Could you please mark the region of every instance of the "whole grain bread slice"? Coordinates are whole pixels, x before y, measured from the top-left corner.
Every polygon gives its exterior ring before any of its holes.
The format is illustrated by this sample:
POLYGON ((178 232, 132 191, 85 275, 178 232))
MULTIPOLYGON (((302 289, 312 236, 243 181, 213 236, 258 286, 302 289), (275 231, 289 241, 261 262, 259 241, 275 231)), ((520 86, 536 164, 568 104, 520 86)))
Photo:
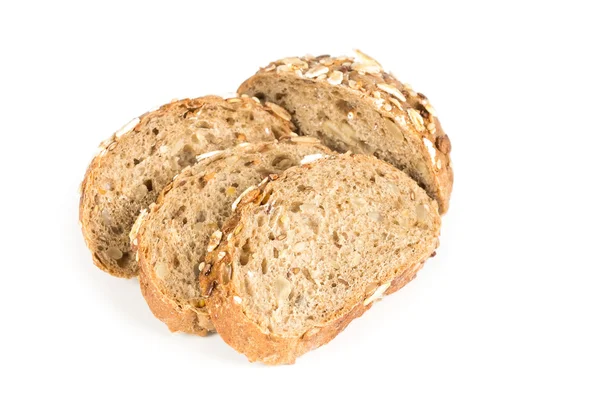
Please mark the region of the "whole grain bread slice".
POLYGON ((153 314, 172 330, 203 335, 214 329, 206 311, 204 300, 200 292, 198 278, 200 272, 204 267, 204 259, 208 244, 210 250, 222 239, 221 233, 217 230, 232 213, 232 204, 245 188, 257 185, 268 175, 280 173, 291 166, 298 165, 305 156, 313 154, 332 154, 331 150, 322 145, 314 138, 295 137, 281 141, 255 144, 244 143, 225 151, 218 151, 199 156, 201 160, 196 164, 183 170, 160 194, 155 204, 151 205, 148 213, 142 213, 132 230, 131 241, 137 254, 140 271, 139 276, 142 292, 153 314))
POLYGON ((440 221, 437 204, 407 175, 387 163, 370 156, 345 154, 327 157, 287 170, 279 177, 271 176, 269 181, 249 190, 239 203, 235 212, 223 226, 220 245, 207 254, 204 271, 200 275, 201 288, 212 321, 217 331, 227 343, 253 361, 269 364, 293 363, 297 357, 328 342, 384 294, 397 290, 413 278, 423 262, 433 254, 438 244, 440 221))
POLYGON ((290 136, 293 126, 289 121, 289 116, 279 108, 263 107, 258 100, 246 97, 225 100, 215 95, 201 98, 176 101, 136 118, 103 143, 88 169, 81 187, 79 218, 84 238, 97 266, 110 274, 121 277, 132 277, 138 274, 138 267, 130 248, 128 235, 139 212, 155 201, 159 193, 180 170, 196 162, 196 156, 209 151, 226 148, 241 142, 255 142, 290 136))
POLYGON ((266 101, 276 103, 289 111, 301 135, 318 137, 328 147, 343 152, 350 150, 354 153, 374 155, 403 170, 423 187, 431 197, 437 200, 442 214, 448 209, 453 180, 453 174, 450 159, 451 144, 449 139, 442 129, 435 111, 425 96, 397 80, 392 74, 386 73, 377 61, 357 50, 357 58, 321 56, 317 57, 287 58, 273 62, 261 69, 239 87, 238 92, 252 95, 266 101))

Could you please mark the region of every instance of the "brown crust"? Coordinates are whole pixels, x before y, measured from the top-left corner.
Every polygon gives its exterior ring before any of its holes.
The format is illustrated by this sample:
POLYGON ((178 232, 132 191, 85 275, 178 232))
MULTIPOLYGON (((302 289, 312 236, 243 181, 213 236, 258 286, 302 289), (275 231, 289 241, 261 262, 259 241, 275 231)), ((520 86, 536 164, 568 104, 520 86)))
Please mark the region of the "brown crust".
POLYGON ((141 291, 150 309, 156 318, 165 323, 170 331, 194 334, 201 336, 206 336, 208 332, 214 331, 214 327, 205 308, 183 307, 170 299, 166 293, 162 293, 155 283, 156 279, 153 271, 149 271, 144 252, 140 252, 136 245, 131 247, 135 250, 139 268, 139 279, 141 291))
MULTIPOLYGON (((223 271, 229 271, 233 275, 231 255, 233 249, 230 245, 230 235, 234 236, 243 214, 245 208, 261 202, 268 181, 276 180, 279 176, 271 176, 255 189, 246 194, 241 200, 235 212, 222 228, 224 238, 220 245, 206 256, 207 269, 199 277, 202 293, 206 294, 206 306, 217 331, 224 341, 238 351, 246 355, 250 362, 260 362, 271 365, 284 364, 293 364, 298 357, 327 343, 345 329, 352 320, 359 317, 372 306, 373 302, 360 302, 345 314, 340 315, 323 326, 311 329, 300 337, 284 337, 265 332, 245 315, 242 305, 235 302, 236 293, 231 276, 224 279, 227 274, 223 271)), ((388 295, 398 290, 412 280, 426 260, 420 260, 393 279, 384 294, 388 295)))
MULTIPOLYGON (((80 187, 79 222, 86 245, 92 253, 93 262, 97 267, 114 276, 125 278, 131 278, 137 275, 138 271, 132 271, 114 266, 106 263, 94 255, 95 249, 94 240, 89 228, 85 222, 85 215, 87 206, 90 202, 88 197, 94 195, 88 186, 94 181, 94 177, 99 168, 106 153, 112 151, 118 144, 120 138, 133 132, 139 132, 141 126, 145 124, 150 118, 156 118, 169 113, 178 108, 182 108, 194 109, 199 108, 204 104, 216 102, 218 103, 237 102, 251 102, 261 104, 258 99, 245 96, 238 98, 226 99, 216 96, 206 96, 200 98, 178 100, 164 105, 155 110, 147 112, 137 118, 138 122, 130 129, 124 132, 122 130, 101 143, 96 155, 91 162, 87 169, 80 187)), ((268 107, 263 108, 283 120, 275 111, 268 107)), ((289 121, 290 132, 294 129, 293 125, 289 121)))
POLYGON ((270 63, 267 67, 262 68, 253 76, 240 85, 237 93, 251 93, 254 82, 264 75, 278 75, 313 81, 322 87, 337 85, 348 93, 348 95, 372 102, 375 109, 383 116, 391 119, 397 123, 402 130, 416 136, 421 146, 420 150, 427 159, 431 158, 425 139, 435 147, 435 158, 427 167, 436 181, 437 192, 428 194, 438 201, 440 213, 443 214, 447 211, 453 184, 453 173, 450 157, 451 146, 449 137, 443 131, 433 108, 424 95, 416 92, 408 85, 403 84, 390 73, 384 72, 380 64, 372 58, 357 50, 358 58, 342 57, 333 58, 327 55, 316 57, 301 57, 287 58, 270 63), (316 76, 320 67, 323 72, 326 66, 327 71, 316 76))

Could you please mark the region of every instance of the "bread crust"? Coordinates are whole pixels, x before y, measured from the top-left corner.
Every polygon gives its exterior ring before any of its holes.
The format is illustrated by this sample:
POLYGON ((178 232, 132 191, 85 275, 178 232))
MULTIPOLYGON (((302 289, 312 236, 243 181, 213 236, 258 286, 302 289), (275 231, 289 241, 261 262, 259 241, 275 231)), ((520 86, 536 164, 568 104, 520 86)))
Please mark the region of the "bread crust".
MULTIPOLYGON (((374 301, 369 301, 365 298, 346 313, 317 328, 312 328, 300 337, 284 337, 276 334, 265 332, 254 322, 247 317, 241 304, 236 303, 235 298, 240 295, 235 288, 231 277, 224 282, 224 270, 233 270, 232 249, 229 245, 230 238, 235 236, 236 229, 241 224, 244 208, 261 203, 267 182, 279 178, 275 176, 271 176, 255 189, 246 194, 241 200, 235 212, 222 228, 224 238, 220 245, 206 256, 207 267, 199 276, 202 292, 206 297, 206 305, 216 330, 226 343, 245 355, 252 362, 260 362, 270 365, 295 363, 296 358, 327 343, 345 329, 352 320, 359 317, 372 306, 374 301)), ((383 294, 387 295, 395 292, 412 280, 429 256, 428 255, 403 271, 392 279, 389 286, 383 294)))
MULTIPOLYGON (((403 84, 390 73, 386 73, 376 60, 357 50, 357 58, 345 57, 334 58, 327 55, 316 57, 295 57, 278 60, 261 69, 253 76, 240 85, 237 92, 259 95, 253 88, 256 82, 266 76, 275 76, 310 81, 314 88, 328 89, 335 86, 354 101, 367 101, 384 117, 391 119, 402 129, 404 135, 413 135, 425 160, 432 160, 426 167, 435 181, 435 191, 428 190, 428 195, 438 201, 440 215, 448 210, 454 177, 450 158, 451 146, 450 140, 443 130, 432 106, 424 95, 416 92, 408 84, 403 84)), ((301 130, 301 125, 292 116, 292 120, 301 130)))
MULTIPOLYGON (((156 280, 147 262, 145 252, 138 251, 137 240, 141 226, 145 218, 146 214, 142 212, 132 230, 132 249, 135 253, 139 268, 139 279, 141 291, 151 311, 156 318, 165 323, 171 332, 181 332, 204 336, 215 329, 205 308, 197 308, 187 305, 180 305, 172 299, 167 294, 162 292, 156 284, 156 280)), ((158 201, 162 202, 162 196, 160 196, 158 201)), ((152 204, 151 208, 156 206, 152 204)))
POLYGON ((97 154, 93 159, 87 169, 80 187, 79 222, 86 245, 91 251, 94 264, 102 270, 116 277, 127 278, 138 276, 138 267, 132 269, 122 268, 114 263, 109 263, 99 257, 96 253, 101 253, 97 248, 96 238, 89 225, 93 219, 98 217, 93 213, 94 197, 97 193, 93 187, 96 177, 105 166, 105 155, 116 150, 122 138, 139 132, 150 120, 162 117, 179 109, 185 108, 192 110, 200 108, 206 104, 220 104, 227 108, 231 102, 239 102, 250 103, 255 106, 259 105, 279 120, 284 128, 289 127, 282 130, 282 135, 292 135, 293 125, 285 120, 269 107, 263 107, 258 99, 245 96, 240 98, 226 99, 216 96, 207 96, 199 98, 178 100, 162 106, 155 110, 146 113, 138 117, 100 144, 97 154))

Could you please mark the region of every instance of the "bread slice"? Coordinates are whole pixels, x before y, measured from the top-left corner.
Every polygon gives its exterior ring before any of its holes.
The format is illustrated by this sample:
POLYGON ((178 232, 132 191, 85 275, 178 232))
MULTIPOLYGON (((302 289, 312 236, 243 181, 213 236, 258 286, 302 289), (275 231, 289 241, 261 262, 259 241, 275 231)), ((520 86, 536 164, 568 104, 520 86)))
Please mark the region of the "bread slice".
POLYGON ((199 290, 198 275, 203 266, 207 245, 214 247, 222 237, 218 234, 211 236, 232 212, 232 203, 248 187, 259 184, 268 174, 279 174, 291 166, 298 165, 304 156, 312 154, 333 154, 330 150, 320 144, 316 138, 297 137, 278 142, 254 144, 244 143, 225 151, 211 153, 195 165, 184 170, 163 191, 147 213, 140 216, 131 233, 132 243, 137 250, 140 269, 139 276, 142 292, 155 316, 166 324, 171 330, 203 335, 214 329, 206 311, 204 301, 199 290))
POLYGON ((243 83, 237 91, 277 104, 288 110, 301 135, 318 137, 326 145, 341 152, 350 151, 360 154, 371 154, 390 163, 404 171, 422 186, 431 197, 437 200, 442 214, 447 211, 453 182, 453 175, 450 159, 451 142, 441 127, 435 111, 425 96, 412 90, 410 86, 403 84, 392 75, 384 71, 378 62, 358 50, 356 58, 322 56, 318 57, 288 58, 273 62, 243 83))
POLYGON ((140 211, 156 200, 158 193, 172 180, 173 176, 185 167, 195 163, 197 155, 214 150, 226 148, 241 142, 271 140, 292 134, 289 116, 277 108, 264 107, 251 98, 235 98, 227 100, 214 96, 181 100, 165 105, 134 120, 101 144, 99 153, 93 160, 87 171, 81 187, 79 218, 85 240, 92 253, 94 262, 97 266, 113 275, 121 277, 132 277, 138 274, 138 267, 130 248, 128 235, 135 220, 140 211))
POLYGON ((298 167, 294 167, 251 190, 242 198, 235 212, 217 235, 222 238, 219 246, 208 254, 200 280, 209 313, 217 331, 227 343, 253 361, 269 364, 293 363, 297 357, 328 342, 384 294, 397 290, 412 279, 424 261, 431 256, 438 244, 440 221, 437 204, 407 175, 390 165, 371 156, 346 154, 328 157, 298 167))

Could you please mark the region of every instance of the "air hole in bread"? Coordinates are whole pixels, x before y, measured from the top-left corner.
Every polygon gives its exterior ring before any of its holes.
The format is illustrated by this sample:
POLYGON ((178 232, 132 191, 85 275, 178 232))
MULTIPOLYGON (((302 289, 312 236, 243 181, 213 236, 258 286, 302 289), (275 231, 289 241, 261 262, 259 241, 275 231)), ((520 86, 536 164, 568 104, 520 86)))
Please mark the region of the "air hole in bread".
POLYGON ((268 264, 266 258, 263 258, 261 264, 261 270, 263 274, 264 275, 268 273, 268 264))
POLYGON ((153 127, 152 132, 154 135, 158 135, 159 134, 159 130, 156 128, 154 128, 153 127))
POLYGON ((179 154, 178 165, 182 168, 192 165, 196 163, 196 155, 194 151, 192 146, 188 144, 184 146, 179 154))
POLYGON ((239 261, 241 265, 247 265, 250 260, 252 254, 251 253, 250 243, 249 240, 246 240, 245 244, 242 246, 239 258, 239 261))
POLYGON ((199 128, 204 129, 213 129, 213 125, 210 122, 202 120, 203 121, 198 121, 198 123, 197 124, 199 128))
POLYGON ((319 233, 319 223, 314 217, 310 217, 308 223, 308 227, 312 230, 315 235, 318 235, 319 233))
POLYGON ((334 243, 336 247, 341 248, 340 239, 337 231, 333 231, 332 236, 334 243))
POLYGON ((266 219, 264 215, 259 215, 257 219, 257 225, 260 227, 264 225, 266 221, 266 219))
POLYGON ((301 211, 301 208, 300 208, 303 203, 301 202, 293 202, 290 207, 290 211, 294 213, 297 213, 301 211))
POLYGON ((182 205, 175 211, 173 215, 173 219, 177 218, 186 211, 186 206, 182 205))
POLYGON ((277 259, 279 256, 279 250, 275 247, 273 247, 273 258, 277 259))
POLYGON ((205 222, 206 220, 206 211, 204 210, 200 210, 197 215, 196 220, 196 222, 205 222))
POLYGON ((294 162, 289 156, 285 155, 280 155, 276 157, 275 157, 272 162, 271 164, 272 166, 282 170, 286 169, 294 165, 294 162))
POLYGON ((233 118, 229 117, 227 118, 226 119, 227 124, 231 126, 235 124, 235 120, 233 118))
POLYGON ((153 189, 153 185, 152 180, 148 179, 143 182, 143 185, 146 186, 146 187, 148 191, 152 191, 153 189))
POLYGON ((135 158, 133 160, 133 165, 135 166, 139 165, 142 160, 135 158))
POLYGON ((264 93, 260 92, 257 93, 253 96, 257 98, 262 102, 264 101, 266 97, 264 93))
POLYGON ((286 95, 287 97, 287 94, 283 93, 276 93, 275 95, 275 99, 278 101, 282 100, 286 95))
POLYGON ((188 220, 185 216, 182 220, 182 224, 185 225, 187 224, 188 220))
POLYGON ((342 99, 338 99, 340 100, 336 101, 335 105, 339 111, 340 110, 343 114, 347 114, 351 111, 352 111, 354 107, 348 102, 342 99))
POLYGON ((122 256, 118 261, 117 259, 117 265, 122 268, 125 268, 130 262, 132 258, 130 252, 124 252, 122 256))
POLYGON ((309 186, 306 186, 301 184, 297 186, 297 189, 301 192, 312 190, 313 188, 309 186))
MULTIPOLYGON (((269 169, 263 168, 259 168, 261 169, 257 169, 258 173, 263 177, 266 177, 274 173, 274 171, 269 169)), ((238 172, 239 174, 239 171, 238 172)))

